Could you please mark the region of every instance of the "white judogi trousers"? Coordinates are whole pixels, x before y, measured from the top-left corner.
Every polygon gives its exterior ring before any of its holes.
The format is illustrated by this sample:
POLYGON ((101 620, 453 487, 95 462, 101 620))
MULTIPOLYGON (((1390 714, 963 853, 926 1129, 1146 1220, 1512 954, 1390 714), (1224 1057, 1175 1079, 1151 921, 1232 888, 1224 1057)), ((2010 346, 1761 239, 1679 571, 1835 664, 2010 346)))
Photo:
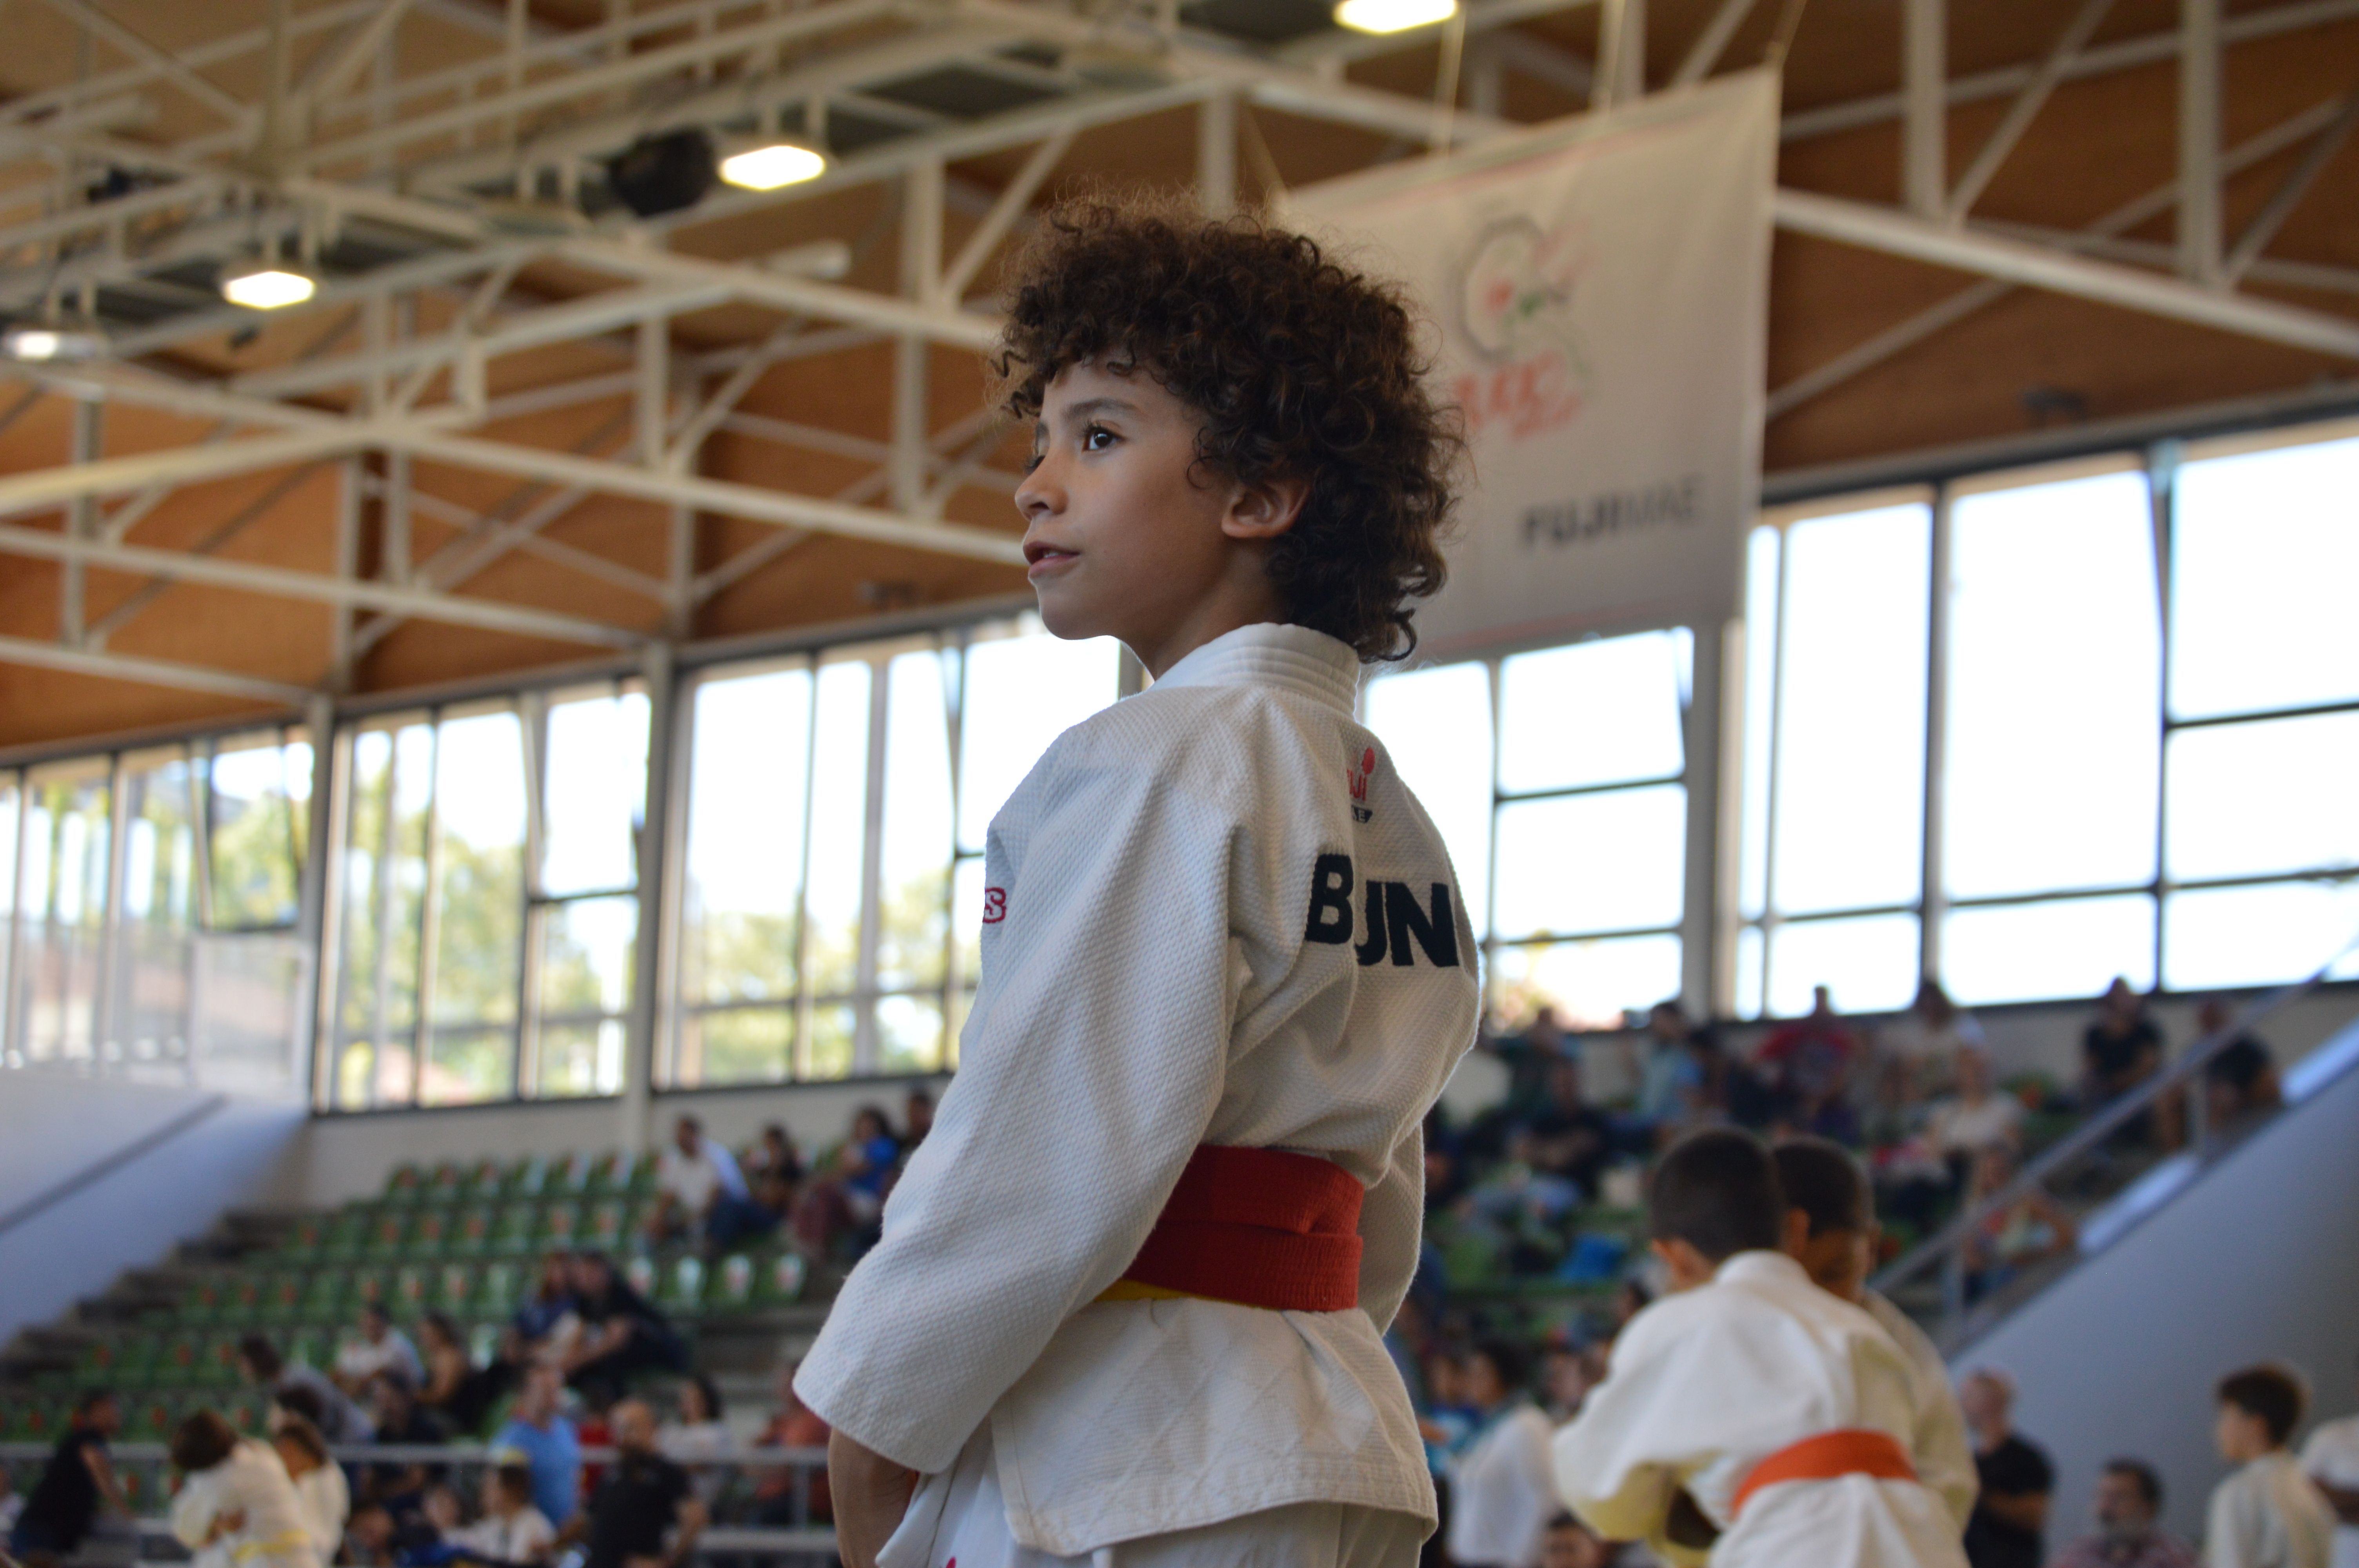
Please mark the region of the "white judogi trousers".
POLYGON ((924 1478, 902 1523, 878 1556, 879 1568, 1415 1568, 1428 1527, 1415 1515, 1333 1503, 1302 1503, 1264 1510, 1201 1528, 1119 1542, 1080 1556, 1055 1555, 1021 1545, 1011 1533, 987 1422, 975 1433, 951 1469, 924 1478))

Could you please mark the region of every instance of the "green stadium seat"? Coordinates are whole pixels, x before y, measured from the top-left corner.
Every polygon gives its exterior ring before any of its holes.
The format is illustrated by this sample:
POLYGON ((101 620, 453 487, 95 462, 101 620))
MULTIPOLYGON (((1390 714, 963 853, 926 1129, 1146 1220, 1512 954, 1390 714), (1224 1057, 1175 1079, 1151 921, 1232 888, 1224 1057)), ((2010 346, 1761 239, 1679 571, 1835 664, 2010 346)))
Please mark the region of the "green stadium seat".
POLYGON ((279 1247, 281 1254, 292 1260, 306 1261, 321 1257, 324 1252, 335 1218, 332 1215, 313 1213, 299 1216, 293 1223, 279 1247))
POLYGON ((389 1175, 383 1195, 386 1202, 400 1204, 413 1203, 419 1199, 427 1183, 427 1173, 415 1162, 406 1162, 397 1166, 389 1175))
POLYGON ((692 1317, 703 1313, 708 1280, 703 1260, 692 1253, 679 1258, 661 1272, 656 1297, 657 1303, 664 1312, 678 1317, 692 1317))
POLYGON ((168 1392, 156 1391, 131 1398, 125 1404, 125 1436, 132 1442, 168 1443, 181 1414, 178 1396, 168 1392))
POLYGON ((625 1190, 638 1197, 651 1197, 656 1191, 657 1160, 653 1154, 643 1152, 636 1157, 628 1166, 625 1190))
POLYGON ((334 1332, 323 1327, 310 1327, 297 1330, 288 1336, 281 1350, 288 1364, 299 1364, 325 1370, 332 1365, 335 1342, 334 1332))
POLYGON ((473 1309, 478 1314, 505 1318, 513 1313, 521 1301, 526 1286, 525 1265, 513 1260, 495 1260, 486 1264, 478 1279, 473 1309))
POLYGON ((446 1246, 446 1251, 457 1256, 480 1257, 493 1250, 501 1211, 490 1204, 479 1202, 464 1206, 455 1215, 446 1246))
POLYGON ((301 1273, 277 1270, 262 1276, 262 1290, 255 1321, 264 1325, 283 1325, 300 1321, 306 1300, 305 1278, 301 1273))
POLYGON ((53 1397, 33 1394, 13 1401, 5 1423, 0 1430, 5 1430, 12 1441, 33 1443, 54 1443, 67 1423, 70 1407, 66 1401, 53 1397))
POLYGON ((213 1320, 218 1323, 243 1324, 257 1321, 264 1311, 268 1277, 257 1271, 246 1271, 234 1277, 228 1288, 228 1310, 213 1320))
POLYGON ((390 1312, 396 1321, 405 1323, 413 1321, 429 1307, 429 1301, 433 1290, 437 1265, 425 1263, 405 1264, 396 1270, 391 1278, 390 1312))
POLYGON ((353 1272, 345 1306, 347 1315, 356 1314, 363 1303, 373 1303, 390 1308, 393 1298, 393 1281, 391 1271, 382 1268, 363 1268, 353 1272))
POLYGON ((232 1286, 232 1276, 209 1273, 194 1281, 178 1304, 176 1314, 180 1322, 192 1325, 211 1324, 222 1321, 226 1316, 232 1286))
POLYGON ((197 1387, 204 1381, 208 1335, 202 1332, 188 1332, 168 1336, 159 1346, 145 1386, 183 1389, 197 1387))
POLYGON ((704 1309, 708 1314, 743 1312, 752 1307, 759 1271, 756 1258, 742 1252, 730 1254, 721 1259, 712 1272, 707 1287, 704 1309))
POLYGON ((320 1250, 320 1257, 331 1260, 353 1260, 362 1255, 370 1239, 372 1222, 380 1211, 376 1206, 355 1204, 347 1206, 334 1216, 328 1227, 320 1250))
POLYGON ((388 1208, 380 1211, 370 1217, 360 1256, 375 1260, 388 1260, 403 1257, 407 1249, 410 1233, 421 1218, 416 1210, 388 1208))
POLYGON ((495 1254, 514 1255, 530 1251, 538 1241, 542 1213, 541 1206, 532 1201, 509 1202, 497 1209, 487 1249, 495 1254))
POLYGON ((152 1336, 119 1333, 86 1345, 76 1359, 76 1376, 84 1386, 135 1386, 153 1355, 152 1336))
POLYGON ((533 1238, 532 1250, 542 1251, 569 1249, 579 1245, 582 1228, 582 1206, 574 1203, 560 1202, 546 1206, 540 1211, 533 1238))
POLYGON ((502 1188, 506 1169, 497 1160, 486 1157, 467 1167, 462 1174, 458 1197, 463 1202, 477 1201, 496 1195, 502 1188))
POLYGON ((225 1330, 207 1336, 199 1345, 200 1365, 200 1385, 215 1389, 234 1387, 242 1381, 236 1347, 238 1335, 225 1330))
POLYGON ((656 1293, 661 1272, 655 1261, 644 1254, 632 1256, 624 1265, 622 1271, 627 1283, 643 1297, 652 1300, 656 1293))
POLYGON ((473 1263, 447 1262, 435 1269, 427 1303, 430 1309, 447 1314, 455 1319, 462 1320, 475 1315, 478 1272, 473 1263))
POLYGON ((483 1322, 475 1325, 469 1333, 468 1350, 471 1361, 477 1367, 488 1367, 498 1353, 501 1339, 502 1325, 492 1322, 483 1322))
POLYGON ((593 1157, 589 1162, 580 1185, 580 1191, 586 1195, 597 1196, 623 1190, 627 1184, 629 1171, 626 1156, 620 1152, 610 1151, 593 1157))
POLYGON ((428 1209, 420 1212, 409 1234, 404 1256, 413 1259, 439 1258, 453 1250, 457 1228, 455 1212, 450 1209, 428 1209))
POLYGON ((264 1436, 266 1433, 269 1400, 258 1392, 245 1392, 224 1399, 217 1406, 221 1413, 240 1432, 248 1435, 264 1436))
POLYGON ((753 1299, 755 1305, 766 1308, 788 1305, 799 1301, 808 1280, 808 1265, 799 1252, 787 1250, 762 1260, 756 1269, 753 1299))
POLYGON ((645 1205, 630 1196, 609 1196, 592 1202, 579 1244, 604 1251, 618 1251, 627 1245, 643 1227, 645 1205))
POLYGON ((436 1165, 427 1180, 418 1198, 420 1203, 442 1206, 453 1204, 464 1196, 470 1168, 453 1161, 446 1161, 436 1165))
POLYGON ((303 1288, 296 1321, 315 1324, 333 1323, 342 1321, 350 1295, 351 1275, 340 1269, 322 1269, 311 1274, 303 1288))

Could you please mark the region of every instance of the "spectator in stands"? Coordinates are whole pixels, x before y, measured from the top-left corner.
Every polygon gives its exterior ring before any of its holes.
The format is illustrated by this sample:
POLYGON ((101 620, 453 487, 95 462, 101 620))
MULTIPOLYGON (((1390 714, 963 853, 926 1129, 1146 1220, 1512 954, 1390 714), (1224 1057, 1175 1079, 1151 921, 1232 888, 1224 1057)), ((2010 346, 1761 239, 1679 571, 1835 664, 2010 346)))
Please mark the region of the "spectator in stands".
POLYGON ((905 1114, 900 1156, 904 1161, 917 1150, 929 1134, 934 1121, 935 1105, 931 1094, 922 1087, 912 1087, 905 1098, 905 1114))
POLYGON ((363 1444, 372 1440, 375 1429, 365 1414, 323 1373, 300 1362, 287 1363, 268 1337, 248 1334, 238 1340, 235 1355, 244 1379, 268 1390, 278 1407, 310 1421, 330 1444, 363 1444))
POLYGON ((553 1552, 557 1530, 535 1502, 534 1479, 528 1465, 503 1464, 487 1469, 481 1481, 481 1517, 475 1524, 450 1532, 450 1544, 494 1563, 530 1566, 545 1563, 553 1552))
POLYGON ((874 1228, 881 1211, 885 1184, 896 1168, 900 1146, 881 1107, 863 1106, 854 1114, 849 1135, 836 1150, 826 1174, 808 1184, 796 1213, 796 1232, 807 1250, 819 1257, 829 1256, 845 1238, 874 1228))
POLYGON ((5 1539, 11 1534, 27 1499, 16 1489, 13 1476, 5 1466, 0 1466, 0 1539, 5 1539))
MULTIPOLYGON (((2070 1252, 2078 1240, 2075 1222, 2036 1184, 2011 1201, 1981 1217, 1965 1242, 1968 1300, 1979 1300, 2005 1287, 2033 1264, 2070 1252)), ((1974 1157, 1965 1201, 1969 1209, 1979 1206, 2006 1190, 2017 1173, 2012 1151, 2002 1145, 1984 1146, 1974 1157)))
POLYGON ((556 1249, 543 1256, 534 1291, 516 1307, 502 1337, 500 1360, 513 1368, 530 1361, 560 1358, 580 1326, 573 1297, 571 1253, 556 1249))
POLYGON ((657 1200, 646 1221, 648 1239, 659 1243, 673 1237, 707 1234, 718 1202, 724 1197, 742 1204, 749 1198, 748 1188, 734 1157, 725 1146, 705 1135, 698 1117, 683 1114, 676 1119, 672 1142, 659 1152, 657 1169, 657 1200))
MULTIPOLYGON (((387 1368, 371 1380, 367 1391, 377 1444, 435 1447, 447 1442, 448 1433, 439 1422, 418 1407, 410 1385, 399 1372, 387 1368)), ((440 1468, 414 1460, 382 1462, 366 1466, 359 1476, 364 1496, 377 1501, 420 1496, 429 1485, 440 1477, 440 1468)), ((397 1519, 403 1511, 398 1506, 394 1509, 397 1519)))
POLYGON ((790 1187, 799 1184, 805 1174, 804 1162, 788 1131, 781 1123, 772 1122, 763 1128, 759 1142, 750 1153, 744 1171, 750 1187, 767 1177, 781 1180, 790 1187))
POLYGON ((1549 1421, 1524 1393, 1530 1360, 1523 1346, 1508 1340, 1486 1340, 1477 1345, 1464 1361, 1465 1398, 1478 1411, 1476 1426, 1451 1458, 1451 1470, 1452 1506, 1447 1551, 1457 1568, 1538 1568, 1549 1520, 1560 1511, 1555 1490, 1549 1421))
POLYGON ((2336 1519, 2287 1446, 2303 1417, 2307 1393, 2298 1378, 2280 1367, 2261 1364, 2223 1377, 2214 1390, 2220 1410, 2213 1437, 2220 1455, 2238 1468, 2213 1489, 2204 1534, 2207 1568, 2329 1568, 2336 1519))
POLYGON ((495 1435, 490 1446, 493 1452, 518 1455, 530 1471, 536 1507, 555 1525, 562 1529, 573 1519, 578 1509, 582 1481, 582 1446, 573 1422, 561 1412, 562 1381, 557 1368, 538 1364, 526 1371, 510 1421, 495 1435))
POLYGON ((1960 1385, 1958 1396, 1973 1440, 1980 1492, 1962 1541, 1971 1568, 2040 1568, 2044 1552, 2044 1534, 2054 1489, 2054 1470, 2045 1452, 2011 1430, 2014 1381, 1998 1369, 1984 1368, 1969 1373, 1960 1385))
POLYGON ((1509 1070, 1509 1085, 1501 1110, 1509 1121, 1519 1119, 1544 1101, 1549 1071, 1552 1065, 1575 1054, 1553 1005, 1542 1003, 1536 1008, 1529 1021, 1517 1032, 1482 1042, 1509 1070))
POLYGON ((685 1346, 662 1314, 614 1270, 607 1257, 590 1250, 572 1259, 574 1298, 583 1331, 565 1359, 566 1380, 601 1408, 623 1397, 632 1374, 653 1370, 684 1370, 686 1364, 685 1346))
MULTIPOLYGON (((2215 1131, 2235 1126, 2246 1119, 2283 1106, 2282 1087, 2268 1046, 2248 1032, 2238 1032, 2226 1046, 2212 1056, 2203 1067, 2207 1123, 2215 1131)), ((2199 1033, 2204 1040, 2231 1030, 2234 1021, 2233 1009, 2225 998, 2208 998, 2199 1009, 2199 1033)))
POLYGON ((2070 1544, 2057 1561, 2054 1568, 2198 1568, 2193 1552, 2158 1528, 2163 1496, 2161 1480, 2151 1465, 2132 1457, 2109 1460, 2098 1481, 2093 1511, 2098 1532, 2070 1544))
POLYGON ((709 1517, 703 1504, 694 1496, 688 1473, 656 1451, 656 1421, 650 1407, 634 1399, 617 1403, 611 1412, 617 1459, 567 1535, 585 1541, 587 1550, 583 1568, 645 1568, 651 1563, 675 1568, 688 1560, 709 1517))
POLYGON ((271 1434, 271 1442, 295 1489, 307 1532, 321 1564, 333 1563, 341 1545, 351 1508, 348 1484, 342 1467, 334 1462, 316 1427, 299 1416, 284 1417, 271 1434))
POLYGON ((1773 1032, 1756 1054, 1755 1063, 1767 1080, 1775 1101, 1777 1118, 1793 1130, 1848 1142, 1856 1141, 1857 1121, 1845 1098, 1863 1050, 1857 1035, 1836 1017, 1828 987, 1815 987, 1811 1012, 1773 1032))
POLYGON ((1978 1046, 1967 1045, 1958 1049, 1951 1059, 1956 1090, 1932 1103, 1924 1136, 1934 1156, 1951 1166, 1962 1181, 1974 1157, 1987 1148, 2013 1150, 2019 1146, 2024 1111, 2019 1099, 1996 1088, 1988 1054, 1978 1046))
POLYGON ((1539 1568, 1608 1568, 1614 1557, 1607 1545, 1570 1512, 1560 1512, 1548 1522, 1539 1568))
POLYGON ((1633 1123, 1650 1146, 1668 1129, 1678 1127, 1687 1119, 1682 1088, 1695 1070, 1687 1044, 1695 1028, 1677 999, 1659 1001, 1649 1010, 1645 1051, 1639 1065, 1639 1086, 1633 1111, 1633 1123))
POLYGON ((183 1478, 170 1508, 170 1524, 174 1536, 192 1552, 220 1544, 240 1568, 319 1568, 307 1517, 286 1469, 270 1445, 240 1436, 223 1417, 211 1410, 201 1410, 181 1421, 169 1444, 169 1458, 183 1478))
POLYGON ((390 1370, 399 1373, 414 1389, 425 1380, 423 1362, 412 1340, 394 1326, 382 1303, 370 1301, 360 1307, 356 1330, 339 1348, 332 1375, 337 1386, 349 1395, 358 1398, 379 1373, 390 1370))
POLYGON ((2302 1466, 2338 1521, 2334 1536, 2333 1568, 2359 1568, 2359 1414, 2321 1423, 2312 1433, 2301 1454, 2302 1466))
POLYGON ((657 1434, 657 1449, 663 1456, 689 1469, 698 1496, 709 1508, 717 1500, 730 1476, 722 1465, 697 1463, 725 1455, 734 1445, 718 1388, 705 1373, 692 1373, 678 1387, 675 1418, 661 1424, 657 1434))
POLYGON ((420 1320, 421 1354, 427 1368, 427 1379, 417 1393, 417 1402, 454 1435, 477 1435, 496 1400, 514 1380, 515 1368, 497 1360, 484 1368, 474 1368, 468 1348, 455 1323, 442 1312, 429 1312, 420 1320))
POLYGON ((1985 1047, 1984 1032, 1971 1013, 1957 1007, 1936 979, 1925 977, 1909 1009, 1877 1033, 1879 1054, 1903 1064, 1912 1100, 1930 1100, 1950 1093, 1956 1082, 1956 1064, 1961 1051, 1985 1047))
POLYGON ((1613 1129, 1609 1118, 1584 1100, 1578 1059, 1569 1056, 1551 1065, 1547 1077, 1547 1098, 1530 1115, 1525 1126, 1530 1136, 1530 1158, 1536 1170, 1572 1184, 1589 1200, 1597 1197, 1600 1173, 1613 1151, 1613 1129))
MULTIPOLYGON (((832 1518, 826 1470, 823 1465, 800 1469, 786 1466, 766 1469, 756 1476, 753 1487, 755 1522, 770 1526, 797 1525, 810 1519, 825 1520, 832 1518), (797 1474, 808 1476, 801 1512, 796 1508, 797 1474)), ((777 1407, 754 1441, 752 1446, 825 1450, 832 1432, 826 1421, 803 1404, 792 1385, 799 1363, 781 1368, 776 1386, 777 1407)))
MULTIPOLYGON (((2163 1044, 2161 1033, 2147 1014, 2145 1000, 2125 978, 2116 977, 2099 1001, 2099 1017, 2083 1032, 2081 1097, 2084 1111, 2095 1111, 2155 1075, 2161 1065, 2163 1044)), ((2141 1141, 2151 1136, 2150 1129, 2141 1126, 2136 1139, 2141 1141)))
POLYGON ((10 1553, 38 1566, 75 1555, 103 1511, 126 1517, 130 1510, 109 1454, 109 1443, 121 1430, 120 1404, 112 1391, 92 1390, 80 1397, 70 1421, 8 1533, 10 1553))

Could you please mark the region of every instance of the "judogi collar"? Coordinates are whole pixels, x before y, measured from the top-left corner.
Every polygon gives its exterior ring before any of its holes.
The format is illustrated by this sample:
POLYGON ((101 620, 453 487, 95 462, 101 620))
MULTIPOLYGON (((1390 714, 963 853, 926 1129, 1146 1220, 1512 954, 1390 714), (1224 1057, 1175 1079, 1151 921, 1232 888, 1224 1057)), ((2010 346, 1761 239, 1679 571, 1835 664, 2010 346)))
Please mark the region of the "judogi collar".
POLYGON ((1762 1249, 1753 1249, 1737 1253, 1723 1260, 1715 1271, 1712 1282, 1719 1284, 1770 1281, 1806 1284, 1811 1283, 1801 1264, 1783 1252, 1762 1249))
POLYGON ((1201 646, 1175 664, 1155 685, 1156 688, 1189 686, 1250 685, 1282 687, 1325 704, 1349 717, 1355 709, 1361 666, 1355 651, 1339 639, 1300 625, 1267 622, 1240 627, 1201 646))

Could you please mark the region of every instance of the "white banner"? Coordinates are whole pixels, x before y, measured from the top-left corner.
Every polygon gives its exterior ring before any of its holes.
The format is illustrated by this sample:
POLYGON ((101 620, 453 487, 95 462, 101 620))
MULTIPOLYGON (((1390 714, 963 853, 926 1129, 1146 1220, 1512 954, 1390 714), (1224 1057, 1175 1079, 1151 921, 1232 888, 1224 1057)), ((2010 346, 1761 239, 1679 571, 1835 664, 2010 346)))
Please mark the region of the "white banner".
POLYGON ((1743 535, 1757 500, 1778 87, 1774 72, 1756 70, 1597 116, 1553 124, 1445 158, 1397 165, 1297 192, 1288 218, 1408 285, 1440 330, 1437 374, 1465 412, 1473 467, 1444 591, 1419 612, 1422 655, 1446 657, 1599 631, 1726 620, 1738 608, 1743 535))

